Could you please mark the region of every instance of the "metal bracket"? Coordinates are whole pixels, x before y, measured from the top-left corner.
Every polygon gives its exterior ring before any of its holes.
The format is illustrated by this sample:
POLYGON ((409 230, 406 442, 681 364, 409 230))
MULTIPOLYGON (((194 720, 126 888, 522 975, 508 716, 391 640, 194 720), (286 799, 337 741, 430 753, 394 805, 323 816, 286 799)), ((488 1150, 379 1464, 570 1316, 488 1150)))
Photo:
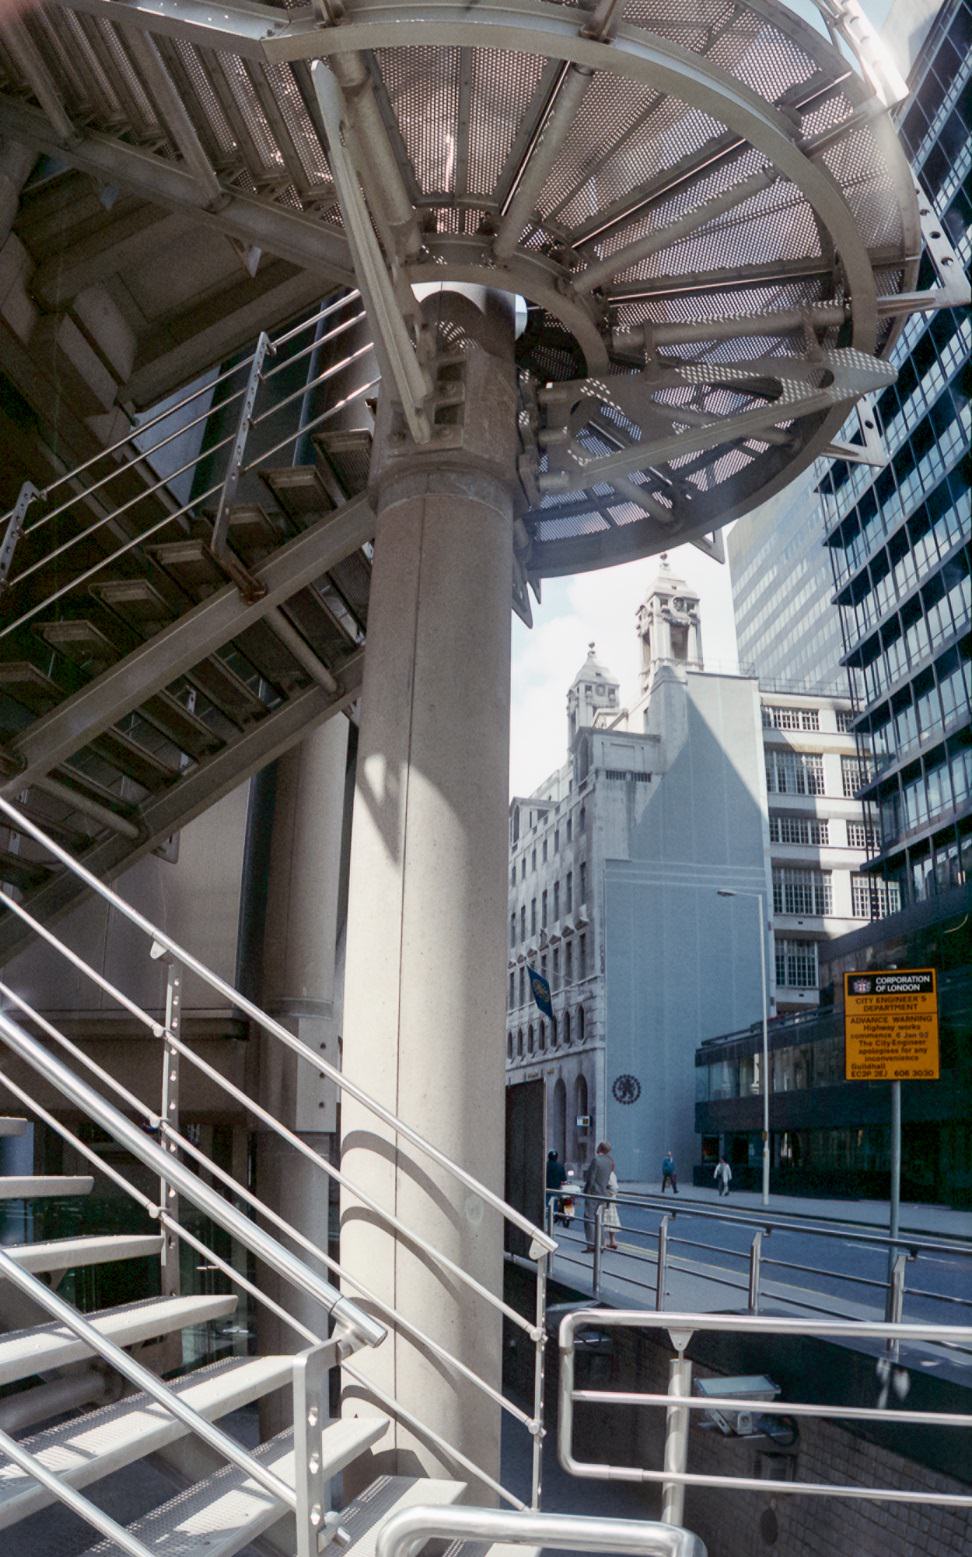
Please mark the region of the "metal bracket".
POLYGON ((26 480, 21 487, 15 504, 8 516, 7 527, 0 545, 0 594, 7 587, 9 573, 17 543, 23 530, 27 510, 31 502, 40 496, 39 489, 30 482, 26 480))
POLYGON ((831 33, 843 40, 859 63, 862 71, 885 107, 890 108, 908 96, 909 92, 908 84, 901 75, 877 34, 856 0, 814 0, 831 33))
POLYGON ((320 61, 315 61, 310 72, 327 135, 329 160, 349 244, 354 259, 358 285, 372 331, 376 351, 386 383, 393 385, 414 442, 426 445, 431 439, 431 426, 425 404, 433 389, 430 377, 409 335, 405 320, 411 316, 417 318, 414 297, 400 273, 390 273, 377 238, 351 155, 352 137, 343 90, 332 71, 320 61))
POLYGON ((858 401, 855 410, 862 440, 860 444, 845 439, 835 439, 821 451, 821 457, 842 459, 850 463, 865 464, 878 468, 884 468, 890 460, 879 429, 875 409, 875 400, 871 394, 858 401))
POLYGON ((915 188, 923 247, 933 267, 938 286, 928 291, 897 294, 892 298, 878 300, 883 317, 897 316, 946 308, 965 308, 972 302, 972 290, 960 257, 951 242, 931 199, 916 180, 915 188))
POLYGON ((639 376, 616 375, 557 383, 540 394, 551 423, 538 439, 549 455, 549 470, 537 478, 542 493, 588 490, 597 485, 666 462, 679 455, 698 453, 739 440, 775 441, 780 432, 776 424, 825 411, 893 383, 897 375, 893 365, 854 349, 843 348, 803 357, 766 357, 731 363, 675 363, 658 358, 639 376), (679 424, 677 407, 663 407, 652 398, 663 388, 724 386, 743 394, 751 394, 765 403, 734 415, 722 417, 686 417, 686 425, 679 424), (575 440, 598 406, 608 406, 641 430, 642 438, 607 455, 594 455, 575 440))

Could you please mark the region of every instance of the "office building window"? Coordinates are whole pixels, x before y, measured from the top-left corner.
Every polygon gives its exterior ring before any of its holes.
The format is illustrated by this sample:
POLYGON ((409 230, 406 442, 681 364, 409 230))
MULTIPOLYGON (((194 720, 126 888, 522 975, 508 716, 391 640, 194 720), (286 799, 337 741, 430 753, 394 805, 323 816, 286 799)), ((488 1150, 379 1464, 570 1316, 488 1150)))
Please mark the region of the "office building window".
POLYGON ((540 1052, 545 1052, 547 1045, 546 1024, 542 1019, 539 1024, 539 1048, 540 1052))
POLYGON ((545 837, 542 842, 542 862, 546 864, 548 857, 548 841, 545 837))
POLYGON ((873 919, 880 918, 901 908, 900 889, 898 882, 886 882, 873 876, 862 874, 851 874, 852 910, 855 917, 873 919))
POLYGON ((513 1057, 513 1046, 514 1044, 512 1032, 508 1032, 507 1037, 507 1062, 509 1063, 513 1057))
POLYGON ((819 710, 785 706, 763 705, 762 707, 762 720, 764 727, 782 730, 794 730, 815 731, 819 730, 819 710))
POLYGON ((513 947, 516 941, 516 917, 515 912, 510 915, 510 946, 513 947))
POLYGON ((864 759, 843 756, 841 760, 841 770, 842 792, 844 796, 853 797, 862 786, 868 782, 870 775, 869 763, 864 759))
POLYGON ((537 857, 535 845, 531 851, 531 870, 536 873, 537 865, 537 857))
POLYGON ((553 850, 555 854, 559 852, 559 827, 554 828, 553 841, 553 850))
POLYGON ((585 1009, 581 1004, 577 1009, 577 1034, 579 1042, 583 1042, 585 1037, 586 1024, 585 1009))
POLYGON ((566 876, 565 885, 565 913, 570 914, 573 910, 573 872, 568 872, 566 876))
POLYGON ((579 866, 579 897, 582 904, 587 902, 586 881, 586 862, 581 862, 579 866))
POLYGON ((518 1057, 522 1058, 524 1053, 524 1038, 523 1029, 519 1028, 517 1036, 517 1051, 518 1057))
POLYGON ((544 889, 541 896, 541 928, 546 928, 548 921, 548 891, 544 889))
POLYGON ((565 945, 565 984, 570 985, 573 981, 573 944, 572 940, 568 940, 565 945))
POLYGON ((832 902, 831 873, 807 869, 787 867, 776 867, 773 871, 773 906, 776 913, 796 915, 823 915, 831 912, 832 902))
POLYGON ((521 1008, 525 1004, 525 969, 522 965, 519 969, 518 982, 518 1003, 521 1008))
POLYGON ((511 868, 510 878, 510 882, 511 886, 515 886, 516 882, 516 866, 514 862, 511 868))
POLYGON ((851 730, 855 716, 854 710, 836 710, 836 727, 838 732, 843 733, 847 733, 851 730))
POLYGON ((531 935, 535 935, 537 931, 537 903, 536 898, 531 899, 530 922, 530 929, 531 935))
POLYGON ((579 810, 579 831, 583 834, 586 830, 586 807, 582 804, 579 810))
POLYGON ((531 1055, 534 1053, 535 1041, 533 1024, 528 1024, 527 1035, 527 1053, 531 1055))
POLYGON ((819 754, 799 753, 786 750, 777 751, 773 750, 766 753, 766 778, 768 791, 775 793, 824 794, 823 757, 819 754))
POLYGON ((565 1009, 562 1016, 560 1024, 560 1040, 565 1045, 569 1045, 571 1038, 571 1022, 569 1010, 565 1009))
POLYGON ((818 982, 817 947, 815 942, 784 938, 776 938, 775 945, 776 981, 778 986, 794 989, 816 989, 818 982))
POLYGON ((877 853, 880 846, 878 828, 855 822, 847 822, 847 836, 848 846, 857 849, 866 850, 870 853, 877 853))
POLYGON ((521 906, 520 913, 520 939, 523 940, 526 938, 526 907, 525 904, 521 906))
POLYGON ((521 880, 525 880, 526 870, 526 857, 524 853, 521 859, 521 880))
POLYGON ((558 990, 560 983, 560 953, 559 948, 554 948, 552 965, 553 973, 553 988, 558 990))
POLYGON ((808 817, 782 814, 769 816, 770 843, 812 846, 820 846, 829 844, 829 824, 827 820, 808 817))
POLYGON ((553 917, 555 922, 560 918, 560 882, 558 878, 553 885, 553 917))
POLYGON ((581 980, 586 977, 587 969, 587 938, 585 934, 581 934, 579 938, 578 957, 578 975, 581 980))
POLYGON ((512 970, 509 974, 508 1009, 512 1010, 514 1006, 515 990, 515 974, 512 970))
POLYGON ((566 820, 566 842, 569 843, 572 841, 572 817, 568 816, 566 820))

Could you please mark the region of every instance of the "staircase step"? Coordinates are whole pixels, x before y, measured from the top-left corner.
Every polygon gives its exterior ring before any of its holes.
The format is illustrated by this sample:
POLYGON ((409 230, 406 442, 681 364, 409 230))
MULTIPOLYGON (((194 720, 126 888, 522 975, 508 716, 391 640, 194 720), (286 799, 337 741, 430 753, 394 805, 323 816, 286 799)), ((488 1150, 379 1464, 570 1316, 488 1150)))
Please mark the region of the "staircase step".
POLYGON ((166 690, 149 698, 142 706, 142 713, 182 751, 192 757, 200 757, 220 748, 223 744, 219 735, 185 706, 179 699, 166 690))
POLYGON ((362 627, 366 626, 371 577, 370 565, 363 551, 356 551, 330 569, 329 577, 362 627))
POLYGON ((4 849, 0 849, 0 883, 28 891, 46 881, 52 873, 49 867, 39 861, 28 858, 4 849))
POLYGON ((312 436, 312 440, 320 456, 339 484, 344 499, 348 499, 365 490, 369 475, 372 446, 372 433, 367 429, 346 429, 342 430, 323 430, 312 436))
POLYGON ((13 661, 0 664, 0 689, 37 716, 43 715, 60 702, 64 694, 55 681, 28 661, 13 661))
POLYGON ((13 1116, 0 1116, 0 1138, 21 1136, 26 1133, 28 1126, 28 1119, 13 1116))
POLYGON ((174 612, 158 589, 148 579, 137 577, 128 579, 110 580, 90 584, 90 593, 107 608, 116 613, 146 637, 154 635, 173 618, 174 612))
POLYGON ((316 466, 294 466, 260 471, 260 476, 270 490, 282 510, 302 526, 311 520, 331 511, 335 506, 316 466))
MULTIPOLYGON (((25 1445, 50 1471, 79 1489, 163 1448, 189 1433, 186 1427, 147 1395, 139 1393, 50 1428, 26 1440, 25 1445)), ((290 1382, 294 1360, 287 1355, 260 1358, 231 1358, 195 1372, 173 1384, 176 1393, 208 1420, 215 1421, 290 1382)), ((53 1501, 52 1495, 11 1462, 0 1463, 0 1530, 53 1501)))
POLYGON ((341 1526, 350 1538, 350 1544, 340 1549, 357 1557, 374 1557, 377 1539, 383 1525, 393 1514, 416 1505, 448 1506, 459 1502, 467 1488, 464 1482, 420 1477, 380 1476, 341 1512, 341 1526))
MULTIPOLYGON (((173 1331, 232 1314, 238 1301, 233 1294, 194 1297, 151 1299, 85 1316, 102 1335, 122 1347, 168 1335, 173 1331)), ((0 1385, 22 1379, 87 1358, 90 1354, 88 1346, 64 1326, 52 1322, 0 1335, 0 1385)))
MULTIPOLYGON (((149 1513, 129 1528, 151 1552, 158 1552, 159 1557, 231 1557, 284 1517, 285 1506, 234 1466, 228 1466, 149 1513)), ((335 1420, 323 1432, 323 1478, 331 1477, 373 1443, 387 1428, 387 1420, 381 1417, 335 1420)), ((290 1486, 294 1485, 294 1458, 292 1435, 288 1430, 257 1449, 256 1457, 290 1486)), ((114 1557, 115 1549, 110 1541, 102 1541, 85 1553, 83 1557, 114 1557)), ((360 1548, 353 1544, 344 1550, 357 1554, 360 1548)), ((373 1548, 360 1547, 362 1554, 373 1548)))
POLYGON ((81 618, 35 623, 35 629, 47 645, 55 649, 71 662, 96 675, 115 662, 124 654, 92 620, 81 618))
POLYGON ((189 538, 176 541, 162 543, 148 548, 150 554, 167 573, 198 599, 227 584, 227 576, 220 568, 212 556, 206 543, 202 539, 189 538))
POLYGON ((6 1175, 0 1178, 0 1201, 9 1200, 50 1198, 60 1196, 87 1195, 93 1186, 93 1176, 38 1175, 6 1175))
POLYGON ((267 715, 268 707, 220 655, 214 655, 200 663, 187 673, 187 678, 218 708, 237 725, 242 728, 267 715))
POLYGON ((109 729, 90 742, 90 749, 110 766, 150 791, 155 790, 179 778, 179 770, 164 759, 116 729, 109 729))
POLYGON ((22 1245, 6 1246, 4 1252, 22 1268, 33 1273, 48 1273, 122 1260, 156 1255, 161 1252, 163 1241, 161 1235, 93 1235, 86 1237, 67 1238, 22 1245))

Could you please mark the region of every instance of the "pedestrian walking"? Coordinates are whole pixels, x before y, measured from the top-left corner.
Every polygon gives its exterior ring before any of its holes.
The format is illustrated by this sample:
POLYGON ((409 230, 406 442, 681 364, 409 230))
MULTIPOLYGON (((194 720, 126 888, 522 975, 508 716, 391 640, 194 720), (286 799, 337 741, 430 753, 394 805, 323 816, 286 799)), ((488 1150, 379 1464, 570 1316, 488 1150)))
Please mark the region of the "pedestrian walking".
POLYGON ((662 1167, 662 1194, 670 1182, 674 1194, 678 1195, 676 1163, 670 1147, 663 1160, 662 1167))
POLYGON ((584 1227, 587 1242, 583 1252, 594 1253, 597 1224, 596 1209, 601 1200, 607 1198, 610 1180, 615 1171, 615 1166, 609 1142, 602 1141, 598 1145, 594 1156, 587 1170, 584 1183, 585 1203, 584 1227))
POLYGON ((714 1171, 714 1177, 717 1184, 720 1197, 729 1195, 729 1188, 732 1177, 732 1171, 727 1159, 721 1155, 714 1171))
POLYGON ((609 1178, 607 1192, 609 1199, 602 1218, 602 1226, 606 1236, 605 1249, 613 1251, 618 1251, 617 1233, 620 1229, 620 1220, 617 1206, 618 1182, 616 1169, 612 1168, 609 1178))
POLYGON ((556 1216, 560 1210, 560 1192, 567 1176, 566 1168, 560 1160, 556 1150, 549 1150, 547 1159, 545 1180, 546 1196, 548 1206, 552 1207, 552 1214, 556 1216))

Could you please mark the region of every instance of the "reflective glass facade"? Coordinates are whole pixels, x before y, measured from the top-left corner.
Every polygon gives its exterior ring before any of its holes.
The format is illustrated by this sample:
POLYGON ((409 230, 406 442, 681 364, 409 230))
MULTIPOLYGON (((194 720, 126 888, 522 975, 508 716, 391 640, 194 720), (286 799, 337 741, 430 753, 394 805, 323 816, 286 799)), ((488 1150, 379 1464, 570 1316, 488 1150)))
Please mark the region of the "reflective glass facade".
MULTIPOLYGON (((846 663, 854 675, 861 711, 856 727, 871 750, 871 777, 861 793, 872 804, 880 851, 870 867, 894 885, 902 903, 917 902, 967 882, 972 838, 972 749, 969 744, 970 696, 968 629, 972 623, 968 537, 970 516, 968 450, 972 429, 968 378, 972 325, 967 311, 954 310, 910 319, 894 351, 899 380, 877 399, 876 409, 890 461, 883 470, 834 462, 820 484, 846 663)), ((969 5, 953 0, 941 9, 912 73, 913 94, 901 113, 900 131, 918 175, 966 269, 970 253, 972 140, 969 125, 969 5)), ((919 284, 935 284, 930 269, 919 284)))

